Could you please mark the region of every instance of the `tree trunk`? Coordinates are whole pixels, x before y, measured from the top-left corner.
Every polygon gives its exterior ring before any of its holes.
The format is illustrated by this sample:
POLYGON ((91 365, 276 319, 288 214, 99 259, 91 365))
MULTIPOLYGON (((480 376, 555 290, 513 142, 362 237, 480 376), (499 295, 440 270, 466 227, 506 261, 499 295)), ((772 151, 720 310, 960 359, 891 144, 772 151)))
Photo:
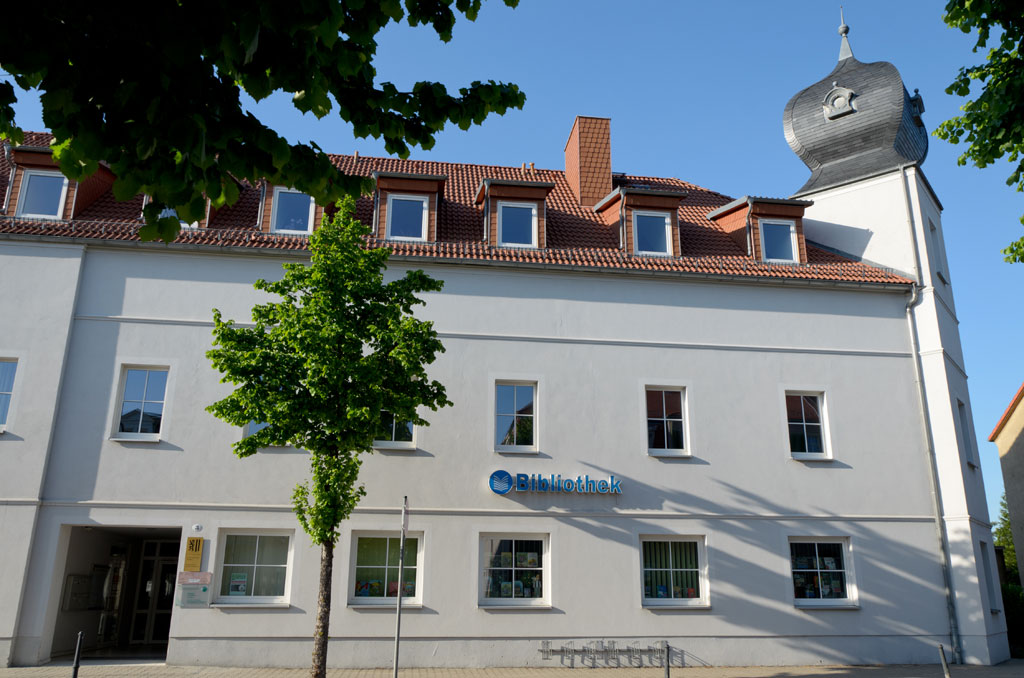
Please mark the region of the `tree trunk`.
POLYGON ((311 673, 312 678, 326 678, 326 672, 329 629, 329 620, 331 607, 334 543, 324 543, 322 547, 316 627, 315 625, 311 673))

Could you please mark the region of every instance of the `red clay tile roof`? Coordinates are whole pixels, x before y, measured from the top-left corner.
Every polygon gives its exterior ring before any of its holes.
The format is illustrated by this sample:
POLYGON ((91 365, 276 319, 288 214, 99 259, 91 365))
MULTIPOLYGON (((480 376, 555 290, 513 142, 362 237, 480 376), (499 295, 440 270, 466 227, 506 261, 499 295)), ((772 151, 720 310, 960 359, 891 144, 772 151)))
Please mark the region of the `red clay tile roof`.
POLYGON ((1005 426, 1013 413, 1024 398, 1024 382, 1010 403, 1006 410, 1000 418, 988 439, 991 442, 995 442, 996 438, 1005 426))
MULTIPOLYGON (((912 284, 909 280, 885 270, 848 259, 808 244, 808 264, 771 264, 753 260, 718 225, 706 219, 706 213, 731 201, 730 197, 675 178, 659 178, 617 174, 612 177, 615 186, 687 192, 678 210, 682 257, 641 257, 619 250, 619 227, 606 225, 592 209, 579 206, 562 170, 525 170, 509 167, 338 155, 332 155, 333 162, 342 172, 368 176, 375 171, 448 176, 440 204, 436 243, 400 243, 370 240, 370 246, 389 246, 396 256, 454 261, 515 262, 607 269, 660 271, 712 275, 867 283, 912 284), (498 248, 483 243, 483 207, 474 203, 475 191, 484 178, 551 182, 555 184, 546 201, 547 243, 546 249, 498 248)), ((237 246, 265 249, 304 250, 308 241, 302 236, 264 234, 257 230, 261 187, 246 184, 237 203, 214 214, 207 229, 184 229, 176 242, 191 245, 237 246)), ((27 233, 113 240, 137 240, 142 197, 121 204, 108 192, 70 223, 0 219, 0 233, 27 233)), ((365 223, 372 222, 373 200, 365 197, 357 200, 356 217, 365 223)), ((26 133, 39 143, 46 134, 26 133)))

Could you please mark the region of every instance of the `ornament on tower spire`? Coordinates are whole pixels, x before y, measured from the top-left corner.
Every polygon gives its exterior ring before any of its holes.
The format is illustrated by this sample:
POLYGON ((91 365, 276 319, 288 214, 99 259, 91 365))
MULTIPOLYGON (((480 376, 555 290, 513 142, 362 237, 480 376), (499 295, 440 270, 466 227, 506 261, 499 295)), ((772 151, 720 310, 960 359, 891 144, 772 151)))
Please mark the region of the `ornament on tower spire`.
POLYGON ((841 37, 841 44, 839 56, 839 61, 841 62, 846 59, 853 58, 853 54, 847 36, 850 30, 849 26, 845 23, 842 6, 840 6, 841 20, 841 24, 838 29, 838 32, 841 37))

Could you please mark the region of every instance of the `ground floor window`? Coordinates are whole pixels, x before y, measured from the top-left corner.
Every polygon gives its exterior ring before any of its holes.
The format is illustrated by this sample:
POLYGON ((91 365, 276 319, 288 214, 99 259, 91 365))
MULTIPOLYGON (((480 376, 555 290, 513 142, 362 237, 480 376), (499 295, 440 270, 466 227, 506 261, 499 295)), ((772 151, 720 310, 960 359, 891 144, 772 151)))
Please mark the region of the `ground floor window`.
POLYGON ((549 597, 547 535, 506 535, 493 534, 481 536, 481 561, 483 565, 481 581, 481 605, 532 605, 545 604, 549 597))
POLYGON ((401 585, 402 599, 409 599, 410 605, 420 602, 419 562, 421 562, 420 549, 422 542, 421 536, 406 536, 404 568, 400 568, 400 534, 374 533, 355 533, 353 537, 353 557, 349 605, 394 605, 401 585))
POLYGON ((219 594, 220 601, 228 603, 269 602, 285 602, 288 568, 290 552, 290 535, 279 533, 228 533, 224 538, 219 594))
POLYGON ((820 606, 854 603, 854 589, 849 556, 849 542, 844 539, 792 538, 790 542, 791 561, 794 596, 797 605, 820 606))
POLYGON ((648 606, 686 606, 707 604, 706 561, 704 541, 703 537, 652 536, 641 538, 643 605, 648 606))

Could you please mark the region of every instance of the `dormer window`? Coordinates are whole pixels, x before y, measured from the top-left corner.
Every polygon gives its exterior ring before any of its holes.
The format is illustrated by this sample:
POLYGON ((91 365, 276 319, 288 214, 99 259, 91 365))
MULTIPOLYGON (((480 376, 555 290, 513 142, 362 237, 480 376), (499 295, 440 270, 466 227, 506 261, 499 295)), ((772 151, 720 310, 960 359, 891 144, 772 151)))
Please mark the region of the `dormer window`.
POLYGON ((664 212, 657 212, 633 210, 633 236, 634 250, 635 254, 666 256, 672 255, 672 234, 670 213, 664 212))
POLYGON ((281 187, 275 187, 273 195, 273 208, 271 220, 271 232, 296 233, 311 233, 315 209, 315 203, 309 195, 295 190, 281 187))
POLYGON ((158 216, 159 220, 168 217, 174 218, 178 220, 182 228, 196 228, 199 224, 196 222, 188 223, 181 219, 175 209, 171 207, 167 207, 162 210, 158 216))
POLYGON ((770 221, 761 219, 759 223, 760 227, 762 256, 763 260, 769 262, 783 262, 792 263, 798 261, 797 255, 798 249, 795 222, 789 221, 770 221))
POLYGON ((390 240, 417 241, 426 241, 428 232, 429 202, 428 195, 405 195, 388 193, 387 198, 387 226, 386 237, 390 240))
POLYGON ((20 195, 17 208, 17 216, 29 218, 58 219, 62 217, 68 185, 68 181, 60 172, 29 170, 24 170, 20 195))
POLYGON ((498 245, 505 247, 537 247, 538 230, 537 203, 498 201, 498 245))

